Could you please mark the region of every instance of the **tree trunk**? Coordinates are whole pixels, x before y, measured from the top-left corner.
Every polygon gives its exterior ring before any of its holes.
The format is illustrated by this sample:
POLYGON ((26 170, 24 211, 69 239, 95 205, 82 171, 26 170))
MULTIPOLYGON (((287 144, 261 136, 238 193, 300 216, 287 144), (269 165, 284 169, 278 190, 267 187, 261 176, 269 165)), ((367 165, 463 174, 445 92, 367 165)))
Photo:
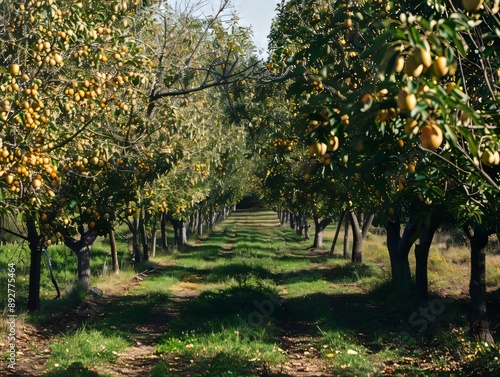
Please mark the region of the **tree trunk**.
POLYGON ((6 241, 5 234, 4 228, 3 230, 5 220, 4 217, 0 216, 0 245, 6 245, 6 241))
POLYGON ((470 294, 471 304, 469 321, 471 334, 476 337, 481 341, 486 342, 490 344, 494 343, 487 316, 486 279, 486 247, 488 243, 488 233, 480 227, 476 226, 473 234, 470 238, 471 252, 471 259, 470 294))
POLYGON ((192 233, 196 232, 197 226, 197 222, 198 218, 196 214, 195 216, 195 213, 191 213, 193 214, 190 214, 189 219, 190 229, 191 233, 192 233))
POLYGON ((303 225, 302 226, 302 234, 306 240, 308 240, 310 239, 309 232, 309 224, 305 215, 303 215, 302 218, 303 225))
POLYGON ((353 241, 351 259, 352 263, 362 264, 362 255, 363 237, 363 233, 356 214, 354 211, 349 211, 349 216, 352 229, 353 237, 353 241))
POLYGON ((203 233, 203 214, 201 209, 199 209, 198 212, 198 218, 197 229, 197 233, 200 237, 203 233))
POLYGON ((28 306, 28 311, 36 311, 40 309, 40 288, 41 266, 41 260, 42 252, 40 242, 40 237, 37 230, 35 220, 31 215, 27 214, 26 216, 27 234, 30 252, 30 270, 29 283, 28 306))
POLYGON ((129 230, 131 231, 132 235, 132 242, 134 258, 134 263, 138 263, 141 262, 142 258, 141 247, 140 237, 139 226, 139 219, 134 217, 130 223, 128 224, 129 226, 129 230))
POLYGON ((285 214, 286 216, 286 211, 280 210, 278 213, 279 218, 280 222, 281 225, 285 225, 286 221, 285 222, 286 217, 285 214))
POLYGON ((180 221, 181 240, 181 246, 184 246, 187 242, 187 228, 185 219, 180 221))
POLYGON ((330 250, 330 254, 332 254, 333 255, 340 231, 342 224, 346 211, 343 211, 341 215, 338 223, 337 228, 330 250))
POLYGON ((408 256, 412 246, 416 240, 418 227, 415 219, 410 219, 410 221, 405 228, 401 237, 401 227, 400 220, 398 219, 394 221, 388 221, 386 226, 387 236, 387 245, 390 258, 392 278, 392 282, 399 287, 405 287, 407 288, 411 286, 411 275, 408 256))
POLYGON ((210 231, 214 230, 213 229, 214 223, 214 214, 212 206, 210 206, 209 213, 209 217, 208 226, 210 231))
POLYGON ((174 229, 174 245, 178 248, 182 247, 187 241, 186 226, 185 220, 181 220, 173 219, 174 218, 170 219, 172 225, 174 229))
POLYGON ((295 229, 297 234, 299 235, 303 235, 303 226, 302 215, 299 213, 296 214, 295 225, 295 229))
POLYGON ((437 229, 437 224, 432 224, 429 226, 425 226, 421 231, 419 244, 415 246, 416 268, 415 277, 416 293, 417 299, 419 303, 423 304, 428 301, 428 259, 430 247, 435 233, 437 229))
POLYGON ((161 229, 162 247, 163 251, 167 251, 168 249, 168 244, 166 228, 167 221, 167 217, 165 213, 162 213, 161 218, 161 229))
POLYGON ((112 266, 113 272, 117 273, 118 275, 119 271, 119 265, 117 253, 117 248, 114 229, 109 230, 110 245, 112 261, 112 266))
POLYGON ((332 220, 330 219, 322 219, 318 217, 314 216, 315 232, 313 246, 311 247, 315 248, 319 248, 323 247, 323 232, 326 227, 330 224, 332 220))
POLYGON ((151 231, 151 240, 152 242, 151 251, 153 259, 156 255, 157 241, 156 229, 157 225, 157 220, 156 215, 153 219, 153 221, 151 231))
POLYGON ((146 229, 145 224, 145 213, 144 209, 142 209, 141 214, 138 225, 138 230, 142 248, 143 256, 143 260, 146 261, 149 259, 148 241, 146 229))
POLYGON ((349 232, 349 226, 350 222, 349 215, 346 211, 346 213, 344 221, 344 228, 343 257, 345 259, 347 259, 348 255, 349 232))
POLYGON ((80 288, 86 292, 90 289, 91 283, 90 255, 93 244, 96 239, 96 234, 90 229, 84 232, 82 228, 80 231, 80 239, 76 240, 75 238, 69 237, 65 237, 65 245, 71 249, 77 255, 78 276, 78 280, 81 285, 80 288))
POLYGON ((296 218, 294 213, 290 212, 290 219, 289 226, 290 224, 290 229, 295 230, 296 228, 296 222, 295 220, 296 218))
POLYGON ((365 218, 363 215, 362 230, 362 236, 363 240, 366 240, 367 237, 370 229, 372 225, 375 215, 372 213, 365 218))

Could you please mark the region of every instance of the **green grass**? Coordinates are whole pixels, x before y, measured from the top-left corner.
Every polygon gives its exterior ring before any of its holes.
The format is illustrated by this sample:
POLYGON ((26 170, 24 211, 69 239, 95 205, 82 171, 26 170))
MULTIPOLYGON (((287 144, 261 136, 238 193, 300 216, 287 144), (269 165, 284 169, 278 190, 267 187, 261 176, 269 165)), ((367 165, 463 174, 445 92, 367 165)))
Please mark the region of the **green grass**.
POLYGON ((128 342, 122 337, 114 335, 105 335, 101 332, 94 329, 88 329, 84 327, 53 342, 50 346, 52 352, 47 364, 48 369, 62 368, 64 370, 71 367, 75 363, 79 363, 84 368, 91 368, 106 362, 112 362, 116 360, 119 352, 123 350, 128 346, 128 342))
MULTIPOLYGON (((109 254, 105 238, 97 241, 92 254, 94 284, 105 291, 114 291, 117 296, 107 305, 105 314, 98 321, 75 333, 58 336, 53 339, 53 351, 46 376, 106 376, 105 364, 117 361, 113 350, 126 348, 127 341, 148 318, 164 309, 168 331, 157 342, 157 351, 163 359, 151 371, 151 376, 229 376, 251 377, 264 375, 270 366, 276 369, 289 357, 279 350, 280 338, 290 330, 306 335, 327 369, 325 373, 337 376, 404 376, 458 376, 491 375, 499 374, 498 351, 475 342, 467 333, 467 302, 464 298, 467 291, 469 265, 468 250, 444 239, 432 247, 429 268, 431 300, 452 296, 454 301, 445 304, 443 313, 428 323, 425 331, 420 332, 410 324, 410 317, 419 310, 412 293, 395 289, 390 283, 390 269, 384 235, 376 232, 370 234, 364 245, 364 264, 359 266, 343 260, 340 241, 334 255, 313 255, 308 251, 311 241, 305 241, 287 226, 278 226, 275 214, 269 210, 243 213, 237 212, 207 235, 191 237, 186 247, 167 253, 160 253, 149 261, 127 268, 118 275, 102 273, 102 266, 109 254), (129 285, 136 272, 155 269, 147 278, 129 289, 117 289, 129 285), (101 361, 101 371, 92 367, 95 354, 101 361), (181 297, 184 291, 195 292, 197 296, 181 297), (104 348, 93 348, 100 343, 104 348)), ((64 288, 63 299, 52 301, 53 289, 46 275, 42 281, 42 313, 25 315, 25 321, 37 324, 48 323, 52 314, 72 308, 79 299, 73 284, 76 273, 76 264, 70 251, 60 246, 50 249, 58 277, 64 288)), ((498 298, 500 290, 500 256, 488 255, 489 290, 492 300, 490 313, 493 323, 498 323, 498 298)), ((26 255, 22 247, 9 246, 9 253, 0 253, 0 266, 18 258, 19 285, 22 308, 27 268, 26 255)), ((129 257, 125 228, 118 244, 123 261, 129 257)), ((330 225, 324 235, 324 250, 330 247, 335 227, 330 225)), ((409 262, 414 265, 413 252, 409 262)))
POLYGON ((327 364, 335 376, 380 376, 384 370, 383 360, 388 359, 393 359, 397 356, 395 352, 390 350, 386 347, 374 352, 361 344, 355 336, 348 334, 344 331, 340 330, 324 332, 320 330, 322 337, 322 347, 321 356, 327 360, 327 364))

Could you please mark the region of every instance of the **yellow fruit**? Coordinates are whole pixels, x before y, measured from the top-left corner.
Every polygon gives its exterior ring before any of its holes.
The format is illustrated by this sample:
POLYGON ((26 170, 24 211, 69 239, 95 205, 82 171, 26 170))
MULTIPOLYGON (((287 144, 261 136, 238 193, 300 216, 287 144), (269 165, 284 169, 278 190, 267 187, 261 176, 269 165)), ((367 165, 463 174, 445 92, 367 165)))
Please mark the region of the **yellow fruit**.
POLYGON ((479 10, 483 3, 483 0, 462 0, 462 4, 464 9, 469 12, 474 12, 479 10))
POLYGON ((407 109, 410 111, 416 106, 417 102, 417 100, 415 94, 412 93, 412 94, 407 95, 406 100, 405 99, 407 109))
POLYGON ((12 64, 10 67, 10 71, 11 75, 19 75, 20 71, 20 66, 17 64, 12 64))
POLYGON ((349 115, 347 114, 343 114, 341 117, 341 124, 345 127, 349 125, 349 115))
POLYGON ((416 60, 420 62, 422 64, 427 68, 431 66, 432 64, 432 60, 430 52, 424 48, 420 46, 416 48, 414 52, 416 60))
POLYGON ((404 56, 400 55, 397 59, 394 67, 394 71, 397 73, 399 73, 404 70, 403 69, 405 65, 405 60, 404 56))
POLYGON ((319 121, 315 120, 310 120, 312 121, 309 121, 308 125, 309 129, 313 130, 315 128, 319 126, 319 121))
POLYGON ((327 148, 327 151, 335 151, 338 149, 339 145, 339 140, 337 136, 332 136, 329 140, 327 148))
POLYGON ((9 173, 6 177, 6 180, 7 184, 12 184, 14 180, 14 176, 10 174, 9 173))
POLYGON ((415 119, 409 118, 407 118, 407 119, 404 130, 405 134, 409 136, 413 134, 417 129, 418 131, 417 125, 418 127, 418 123, 415 119))
POLYGON ((500 163, 500 153, 499 151, 495 151, 493 154, 494 156, 494 160, 493 165, 499 165, 500 163))
POLYGON ((361 101, 364 105, 371 106, 373 102, 373 96, 369 93, 364 93, 361 98, 361 101))
POLYGON ((40 179, 36 178, 32 181, 32 187, 35 189, 37 189, 41 187, 42 183, 42 181, 40 179))
POLYGON ((61 64, 63 60, 62 56, 59 54, 55 54, 54 56, 54 60, 55 60, 57 64, 61 64))
POLYGON ((448 63, 446 57, 442 56, 438 56, 434 61, 432 65, 432 69, 435 76, 439 78, 440 78, 444 76, 449 73, 449 68, 448 63))
POLYGON ((348 18, 344 20, 344 25, 348 28, 352 28, 353 24, 353 23, 352 19, 348 18))
POLYGON ((410 111, 416 106, 417 100, 415 94, 408 94, 408 91, 405 89, 403 89, 399 92, 397 101, 399 109, 402 111, 410 111))
POLYGON ((415 77, 415 78, 419 77, 422 73, 424 68, 424 65, 418 61, 418 59, 412 53, 407 59, 404 69, 404 73, 409 76, 415 77))
POLYGON ((500 155, 498 151, 493 152, 489 149, 485 149, 481 155, 481 159, 482 163, 488 166, 497 165, 500 163, 500 155))
POLYGON ((424 148, 435 151, 439 148, 443 141, 443 133, 441 129, 437 125, 433 124, 428 124, 422 127, 420 138, 421 144, 424 148))
POLYGON ((319 157, 323 156, 326 153, 327 149, 327 145, 319 141, 309 145, 308 150, 310 156, 314 156, 319 157))

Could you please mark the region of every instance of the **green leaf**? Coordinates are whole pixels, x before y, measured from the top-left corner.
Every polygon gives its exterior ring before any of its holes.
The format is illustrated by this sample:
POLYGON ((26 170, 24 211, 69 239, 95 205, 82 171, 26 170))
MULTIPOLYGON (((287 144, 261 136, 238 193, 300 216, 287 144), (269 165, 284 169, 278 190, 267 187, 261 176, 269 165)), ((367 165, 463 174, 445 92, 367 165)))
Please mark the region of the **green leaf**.
POLYGON ((77 204, 78 206, 78 202, 77 200, 73 198, 74 199, 71 199, 69 203, 69 207, 72 209, 76 208, 77 204))
POLYGON ((474 137, 470 130, 465 127, 457 127, 457 131, 465 138, 467 142, 472 155, 474 156, 478 156, 478 146, 474 137))

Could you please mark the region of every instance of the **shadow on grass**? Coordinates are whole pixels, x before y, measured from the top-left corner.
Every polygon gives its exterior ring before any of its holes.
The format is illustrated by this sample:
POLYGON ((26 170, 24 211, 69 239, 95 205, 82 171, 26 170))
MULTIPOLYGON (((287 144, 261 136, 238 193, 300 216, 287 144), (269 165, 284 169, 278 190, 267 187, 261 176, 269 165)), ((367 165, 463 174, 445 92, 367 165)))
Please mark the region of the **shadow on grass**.
POLYGON ((211 357, 204 357, 198 359, 196 363, 192 363, 189 355, 183 355, 183 361, 182 366, 175 368, 162 361, 152 368, 151 373, 151 377, 170 377, 191 376, 234 377, 255 377, 262 376, 277 377, 282 376, 268 374, 266 368, 261 362, 249 361, 248 357, 244 355, 237 355, 233 352, 220 352, 211 357))
POLYGON ((466 312, 467 314, 467 300, 450 300, 446 297, 435 295, 430 297, 428 305, 422 306, 417 305, 413 292, 406 290, 399 290, 389 281, 369 292, 349 294, 325 294, 319 293, 298 297, 283 300, 281 305, 283 316, 279 318, 279 323, 302 323, 305 328, 299 330, 306 332, 330 331, 337 331, 353 335, 374 352, 400 342, 402 346, 411 346, 418 342, 438 344, 441 340, 446 347, 445 339, 441 339, 443 332, 451 332, 454 328, 467 327, 466 312))
POLYGON ((217 266, 211 269, 205 280, 207 283, 222 282, 233 278, 242 284, 252 278, 263 279, 273 279, 273 274, 269 270, 261 266, 254 266, 243 263, 231 263, 217 266))
POLYGON ((167 294, 140 294, 138 295, 123 296, 113 300, 106 306, 106 312, 101 314, 99 320, 91 327, 107 335, 111 334, 121 336, 127 338, 133 333, 138 326, 146 322, 149 318, 155 306, 161 303, 167 302, 169 298, 167 294))
POLYGON ((82 377, 102 377, 98 373, 94 372, 83 366, 83 364, 79 362, 75 362, 65 369, 56 369, 46 373, 41 376, 44 377, 77 377, 75 376, 82 377))

